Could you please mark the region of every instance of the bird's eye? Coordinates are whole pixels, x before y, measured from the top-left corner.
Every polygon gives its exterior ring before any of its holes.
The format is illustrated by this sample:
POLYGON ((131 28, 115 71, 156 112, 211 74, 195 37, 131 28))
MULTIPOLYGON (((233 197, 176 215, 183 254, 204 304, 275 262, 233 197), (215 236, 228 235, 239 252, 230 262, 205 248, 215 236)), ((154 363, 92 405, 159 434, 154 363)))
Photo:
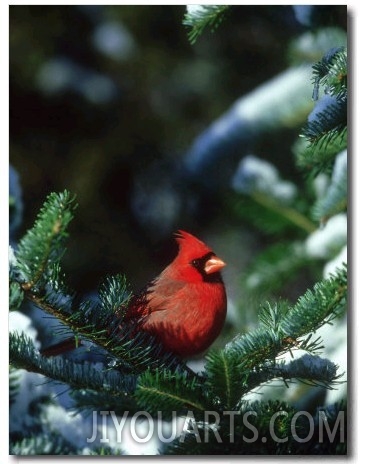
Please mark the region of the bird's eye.
POLYGON ((199 259, 193 259, 190 263, 193 267, 199 271, 201 270, 202 266, 202 261, 199 259))

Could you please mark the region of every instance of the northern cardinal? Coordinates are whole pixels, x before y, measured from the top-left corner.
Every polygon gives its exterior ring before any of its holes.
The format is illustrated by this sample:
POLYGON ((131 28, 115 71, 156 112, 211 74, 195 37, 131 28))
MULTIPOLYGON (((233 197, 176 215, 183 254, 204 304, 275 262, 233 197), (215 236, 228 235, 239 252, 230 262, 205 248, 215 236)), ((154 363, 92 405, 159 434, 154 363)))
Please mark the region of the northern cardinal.
MULTIPOLYGON (((225 288, 220 271, 226 265, 208 246, 194 236, 180 229, 175 235, 179 248, 176 258, 154 279, 138 294, 130 300, 128 308, 122 309, 122 328, 127 324, 137 324, 137 329, 148 332, 156 337, 166 349, 185 359, 204 352, 213 343, 221 331, 226 317, 227 303, 225 288)), ((59 350, 52 347, 44 350, 43 354, 50 355, 60 354, 59 350)), ((64 351, 68 349, 66 341, 58 345, 64 351)))

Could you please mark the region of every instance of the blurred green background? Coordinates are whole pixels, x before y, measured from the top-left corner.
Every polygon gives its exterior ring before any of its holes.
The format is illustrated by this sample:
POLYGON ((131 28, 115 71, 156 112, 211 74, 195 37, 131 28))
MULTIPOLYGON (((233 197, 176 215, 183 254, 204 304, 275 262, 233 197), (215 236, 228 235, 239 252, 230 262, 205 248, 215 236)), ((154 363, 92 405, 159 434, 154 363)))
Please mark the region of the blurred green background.
MULTIPOLYGON (((72 286, 81 291, 93 291, 106 274, 124 272, 134 289, 142 286, 168 263, 177 250, 170 234, 178 228, 187 229, 209 243, 228 264, 224 274, 230 295, 237 297, 241 274, 253 258, 266 244, 266 238, 235 214, 224 200, 231 188, 227 183, 208 193, 195 184, 178 194, 176 188, 178 181, 172 170, 191 147, 195 138, 232 105, 234 101, 285 70, 293 62, 291 43, 308 30, 324 26, 333 26, 346 30, 347 21, 346 6, 319 7, 308 27, 291 6, 233 6, 214 34, 208 28, 194 45, 190 45, 183 22, 186 6, 14 6, 10 7, 10 162, 19 175, 23 201, 22 222, 15 235, 15 241, 31 226, 40 207, 49 192, 67 189, 77 195, 79 207, 70 229, 69 247, 64 260, 64 267, 72 286), (158 185, 165 186, 163 195, 148 214, 142 193, 143 188, 155 195, 158 185)), ((258 140, 253 150, 279 167, 282 177, 303 185, 305 179, 295 166, 291 148, 300 128, 282 130, 258 140)), ((306 275, 282 295, 294 298, 301 294, 314 280, 314 276, 306 275)))

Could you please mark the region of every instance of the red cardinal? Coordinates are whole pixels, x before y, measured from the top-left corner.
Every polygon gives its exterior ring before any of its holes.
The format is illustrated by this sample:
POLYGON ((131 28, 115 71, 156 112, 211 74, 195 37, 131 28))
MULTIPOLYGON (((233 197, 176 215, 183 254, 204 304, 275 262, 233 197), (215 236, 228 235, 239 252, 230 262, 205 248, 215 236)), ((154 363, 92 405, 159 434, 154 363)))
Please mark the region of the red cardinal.
MULTIPOLYGON (((203 352, 212 344, 219 334, 225 321, 227 306, 227 301, 225 289, 220 272, 225 264, 209 247, 188 232, 180 230, 175 236, 179 249, 177 256, 153 281, 148 284, 142 292, 132 298, 123 317, 124 323, 136 323, 139 330, 146 331, 157 337, 164 347, 182 357, 187 358, 203 352)), ((60 354, 60 350, 56 350, 52 348, 44 350, 43 354, 48 355, 60 354)), ((64 345, 63 352, 66 348, 66 344, 62 341, 60 346, 64 345)))
POLYGON ((156 336, 166 348, 182 357, 189 357, 200 353, 207 349, 219 335, 225 321, 227 305, 226 294, 220 271, 226 265, 208 246, 189 233, 181 230, 176 235, 176 240, 179 246, 179 250, 175 259, 137 296, 132 299, 125 315, 126 320, 136 319, 140 316, 143 318, 139 328, 156 336))

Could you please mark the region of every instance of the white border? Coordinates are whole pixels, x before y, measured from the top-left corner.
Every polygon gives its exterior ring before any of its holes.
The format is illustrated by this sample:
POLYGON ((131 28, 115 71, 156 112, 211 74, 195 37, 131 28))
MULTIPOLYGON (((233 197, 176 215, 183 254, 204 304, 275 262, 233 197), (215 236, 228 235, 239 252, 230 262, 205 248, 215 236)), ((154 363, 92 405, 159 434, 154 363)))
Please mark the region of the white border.
MULTIPOLYGON (((369 94, 369 72, 360 63, 368 61, 369 16, 366 2, 336 2, 320 1, 311 4, 325 4, 348 5, 352 32, 352 108, 351 112, 353 169, 351 182, 352 186, 352 276, 352 335, 351 339, 353 346, 351 355, 352 389, 353 400, 351 430, 353 454, 351 460, 362 462, 362 458, 367 457, 369 437, 366 412, 369 402, 367 373, 369 364, 368 358, 361 360, 362 353, 370 351, 367 345, 370 324, 366 318, 370 313, 368 301, 369 275, 367 268, 369 253, 369 209, 370 195, 368 189, 369 184, 370 164, 369 142, 361 141, 361 136, 369 134, 369 110, 366 104, 366 98, 369 94), (363 423, 358 416, 361 412, 363 423)), ((0 184, 2 216, 4 221, 0 229, 2 234, 1 247, 1 297, 4 303, 0 306, 5 322, 0 326, 5 329, 1 341, 1 376, 3 388, 1 390, 3 411, 0 418, 1 430, 0 462, 14 464, 25 460, 8 455, 8 370, 7 301, 8 289, 6 275, 7 271, 8 239, 7 225, 8 221, 8 194, 9 138, 9 107, 8 103, 9 93, 9 58, 9 5, 52 5, 47 1, 30 2, 22 0, 0 5, 0 31, 3 36, 1 42, 1 112, 1 172, 5 173, 0 184)), ((65 460, 75 464, 81 459, 46 456, 46 462, 60 462, 65 460)), ((59 1, 60 5, 89 4, 125 4, 120 2, 70 2, 59 1)), ((270 4, 282 5, 301 4, 306 2, 266 2, 270 4)), ((188 3, 215 4, 224 4, 229 2, 215 2, 203 1, 188 3)), ((84 457, 82 462, 99 462, 97 457, 88 458, 84 457)), ((191 458, 191 462, 201 463, 213 461, 206 459, 195 459, 191 458)), ((134 2, 129 4, 147 5, 149 2, 134 2)), ((231 457, 222 461, 231 463, 235 460, 231 457)), ((135 457, 132 462, 145 462, 135 457)), ((267 3, 258 1, 252 4, 262 5, 267 3)), ((248 462, 254 462, 254 458, 248 456, 248 462)), ((131 461, 130 457, 124 456, 125 461, 131 461)), ((257 458, 255 462, 265 462, 257 458)), ((167 463, 172 461, 166 457, 167 463)), ((239 4, 237 1, 230 4, 239 4)), ((167 4, 163 2, 154 4, 167 4)))

